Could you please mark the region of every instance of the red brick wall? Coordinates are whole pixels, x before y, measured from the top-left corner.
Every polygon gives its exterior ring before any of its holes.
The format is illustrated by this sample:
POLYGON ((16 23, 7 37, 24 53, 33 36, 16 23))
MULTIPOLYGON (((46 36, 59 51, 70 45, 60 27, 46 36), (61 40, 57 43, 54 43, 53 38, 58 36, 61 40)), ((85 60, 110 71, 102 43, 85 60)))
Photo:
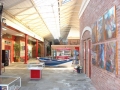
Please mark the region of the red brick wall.
MULTIPOLYGON (((118 43, 118 59, 117 57, 118 63, 118 75, 116 75, 113 73, 107 71, 96 66, 91 65, 93 66, 91 68, 92 70, 91 75, 91 79, 93 83, 97 90, 120 90, 120 0, 90 0, 89 4, 88 5, 80 19, 80 31, 82 34, 83 29, 87 26, 91 27, 93 23, 97 21, 100 17, 104 15, 106 11, 107 11, 114 6, 116 6, 116 19, 118 30, 117 35, 118 33, 118 37, 116 39, 118 43)), ((80 43, 82 42, 81 49, 81 53, 84 51, 82 49, 83 45, 83 41, 80 42, 80 43)), ((81 60, 83 60, 83 55, 82 53, 81 60)), ((83 65, 83 61, 81 61, 82 63, 83 65)))
POLYGON ((68 39, 68 45, 79 45, 80 44, 80 40, 78 39, 68 39))

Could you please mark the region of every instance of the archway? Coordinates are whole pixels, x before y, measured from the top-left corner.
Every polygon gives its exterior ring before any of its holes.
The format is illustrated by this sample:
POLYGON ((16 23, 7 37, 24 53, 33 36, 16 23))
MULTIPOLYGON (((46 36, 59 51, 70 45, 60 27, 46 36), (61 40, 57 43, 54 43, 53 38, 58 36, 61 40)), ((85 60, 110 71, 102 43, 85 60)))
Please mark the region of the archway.
POLYGON ((81 50, 81 53, 83 53, 81 60, 84 60, 82 61, 83 63, 82 62, 83 66, 83 70, 86 75, 90 77, 91 77, 91 43, 92 29, 91 28, 87 26, 87 27, 84 28, 81 35, 81 48, 84 50, 81 50))

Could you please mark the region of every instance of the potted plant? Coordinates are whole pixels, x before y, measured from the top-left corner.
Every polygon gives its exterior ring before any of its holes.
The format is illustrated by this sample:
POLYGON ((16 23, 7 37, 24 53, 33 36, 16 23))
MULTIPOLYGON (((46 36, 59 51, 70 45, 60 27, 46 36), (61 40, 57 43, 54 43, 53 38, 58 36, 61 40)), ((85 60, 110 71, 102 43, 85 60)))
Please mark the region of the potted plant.
POLYGON ((48 56, 51 55, 51 47, 49 46, 47 46, 47 54, 48 56))
POLYGON ((41 56, 41 50, 39 46, 38 51, 38 56, 41 56))
POLYGON ((15 56, 14 60, 15 62, 19 62, 20 60, 20 44, 19 43, 15 43, 14 46, 15 56))

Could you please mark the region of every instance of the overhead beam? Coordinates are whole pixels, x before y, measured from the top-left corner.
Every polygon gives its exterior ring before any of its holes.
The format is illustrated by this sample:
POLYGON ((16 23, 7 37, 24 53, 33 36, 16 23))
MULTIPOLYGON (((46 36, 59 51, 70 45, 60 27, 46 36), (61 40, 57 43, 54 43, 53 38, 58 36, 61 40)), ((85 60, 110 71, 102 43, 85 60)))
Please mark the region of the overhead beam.
POLYGON ((34 4, 32 0, 30 0, 32 4, 38 13, 41 19, 45 25, 51 35, 52 35, 46 24, 38 11, 34 4))
POLYGON ((12 4, 5 8, 8 9, 21 3, 26 0, 15 0, 12 4))
MULTIPOLYGON (((30 15, 39 14, 37 13, 32 13, 30 14, 22 14, 20 15, 16 14, 16 16, 21 16, 30 15)), ((25 9, 25 11, 26 11, 26 10, 25 9)), ((21 10, 21 12, 22 12, 22 11, 21 10)))
POLYGON ((13 15, 15 16, 21 13, 22 12, 23 12, 31 8, 33 8, 31 7, 33 6, 29 7, 25 9, 24 9, 21 11, 13 15))

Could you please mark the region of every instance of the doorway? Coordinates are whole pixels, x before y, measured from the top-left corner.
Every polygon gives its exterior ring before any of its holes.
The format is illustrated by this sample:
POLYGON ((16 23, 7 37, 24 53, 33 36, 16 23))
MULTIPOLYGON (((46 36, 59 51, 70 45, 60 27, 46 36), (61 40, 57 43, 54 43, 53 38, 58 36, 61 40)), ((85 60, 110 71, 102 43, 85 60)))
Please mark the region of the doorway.
POLYGON ((85 40, 84 41, 84 73, 88 75, 87 76, 91 78, 91 39, 87 39, 85 40))
POLYGON ((86 41, 84 41, 84 58, 83 56, 84 60, 84 72, 86 75, 86 41))
POLYGON ((89 66, 88 70, 89 68, 88 72, 89 76, 88 74, 89 78, 91 78, 91 39, 88 39, 88 56, 89 66))

